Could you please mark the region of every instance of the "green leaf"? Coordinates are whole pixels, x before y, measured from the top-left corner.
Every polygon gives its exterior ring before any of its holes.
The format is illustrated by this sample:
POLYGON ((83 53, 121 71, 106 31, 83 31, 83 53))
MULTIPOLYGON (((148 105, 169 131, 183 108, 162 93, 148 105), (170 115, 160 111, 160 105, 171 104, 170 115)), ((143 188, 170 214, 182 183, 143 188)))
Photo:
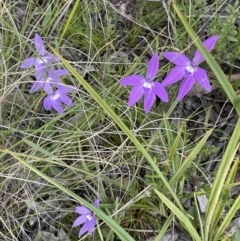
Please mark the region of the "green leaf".
POLYGON ((35 150, 45 155, 46 156, 50 157, 54 157, 54 155, 50 152, 49 152, 45 149, 41 147, 38 145, 37 145, 31 141, 27 139, 23 139, 24 142, 30 146, 35 150))
POLYGON ((221 236, 224 232, 236 214, 237 210, 238 212, 240 208, 240 194, 237 199, 234 202, 234 203, 230 209, 227 213, 227 214, 222 222, 220 226, 217 230, 217 232, 214 236, 214 240, 212 241, 218 241, 221 236))
POLYGON ((178 169, 180 165, 181 160, 178 154, 176 154, 176 149, 178 144, 180 140, 183 127, 183 125, 181 125, 181 127, 178 132, 177 135, 171 130, 171 126, 168 119, 166 118, 164 119, 166 138, 167 136, 167 141, 168 147, 170 151, 169 152, 168 161, 169 159, 172 165, 168 165, 166 166, 167 168, 164 173, 168 173, 169 170, 167 169, 172 168, 173 173, 175 173, 178 169), (174 162, 171 161, 174 159, 174 162))
POLYGON ((44 18, 42 24, 42 28, 46 27, 49 23, 52 17, 52 11, 51 6, 50 4, 46 11, 44 15, 44 18))
POLYGON ((202 241, 196 230, 193 226, 187 215, 183 212, 174 204, 167 198, 161 193, 158 190, 154 189, 154 190, 159 197, 164 203, 173 213, 173 214, 177 216, 180 221, 185 229, 186 229, 188 233, 193 239, 193 240, 198 241, 202 241))
POLYGON ((235 156, 237 149, 238 151, 239 145, 240 121, 240 118, 237 123, 226 150, 223 156, 223 158, 217 172, 213 186, 211 192, 206 212, 205 229, 205 240, 208 240, 208 237, 209 233, 213 233, 213 228, 218 224, 213 222, 213 218, 214 214, 217 210, 217 205, 219 201, 219 198, 223 190, 224 183, 228 174, 230 168, 235 156))
POLYGON ((209 136, 211 135, 212 131, 213 130, 208 130, 206 134, 198 143, 191 152, 185 159, 182 164, 170 180, 169 183, 172 186, 174 186, 178 180, 182 177, 184 173, 191 164, 192 162, 196 157, 200 151, 203 146, 206 142, 209 136))
POLYGON ((162 226, 161 230, 154 240, 154 241, 158 241, 163 239, 162 238, 166 233, 169 228, 170 224, 171 224, 173 219, 173 215, 171 214, 167 219, 163 226, 162 226))
MULTIPOLYGON (((239 158, 237 158, 232 166, 232 167, 229 173, 226 181, 223 187, 222 191, 222 195, 224 200, 223 201, 230 199, 231 191, 231 186, 227 188, 223 188, 227 185, 229 185, 234 182, 238 168, 238 166, 239 158)), ((222 202, 218 202, 216 209, 213 216, 212 223, 216 225, 214 226, 213 224, 213 228, 217 225, 220 220, 225 208, 225 207, 222 202)))

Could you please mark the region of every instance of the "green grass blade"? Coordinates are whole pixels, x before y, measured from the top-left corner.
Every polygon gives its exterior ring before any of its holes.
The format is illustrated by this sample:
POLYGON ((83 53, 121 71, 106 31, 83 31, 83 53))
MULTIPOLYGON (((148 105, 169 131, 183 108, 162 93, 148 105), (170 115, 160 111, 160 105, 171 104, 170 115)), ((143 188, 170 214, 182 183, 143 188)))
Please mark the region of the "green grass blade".
POLYGON ((191 164, 192 162, 196 157, 202 148, 203 146, 206 142, 209 136, 211 135, 212 131, 213 130, 208 130, 206 134, 198 143, 191 152, 186 158, 183 163, 170 180, 169 182, 170 186, 174 186, 178 180, 182 177, 184 173, 191 164))
POLYGON ((196 230, 193 226, 191 222, 187 216, 180 210, 179 210, 177 206, 176 206, 167 198, 161 193, 158 190, 154 189, 154 190, 159 197, 168 208, 172 211, 174 215, 176 215, 182 224, 185 229, 186 229, 188 233, 193 239, 193 240, 197 241, 201 241, 201 239, 196 230))
POLYGON ((61 36, 59 40, 59 45, 62 40, 66 32, 69 27, 70 24, 76 11, 79 4, 81 0, 76 0, 76 2, 75 2, 70 14, 69 15, 67 21, 64 26, 64 28, 62 32, 61 36))
POLYGON ((168 160, 170 160, 171 164, 166 166, 167 168, 166 173, 167 173, 169 168, 172 168, 173 173, 175 173, 178 169, 180 165, 181 161, 179 156, 180 155, 176 154, 176 150, 179 143, 183 126, 182 125, 177 134, 177 135, 171 130, 171 126, 168 119, 166 118, 165 117, 164 122, 165 126, 167 142, 169 150, 169 155, 168 160), (171 160, 175 159, 174 160, 174 161, 171 160))
MULTIPOLYGON (((227 185, 234 183, 234 182, 238 168, 239 158, 237 158, 232 166, 230 171, 229 171, 227 179, 224 185, 224 186, 227 185)), ((224 211, 225 207, 222 203, 218 203, 218 207, 217 207, 215 212, 214 213, 212 221, 212 230, 216 226, 221 218, 224 211)), ((226 200, 230 198, 231 194, 231 187, 230 187, 225 190, 224 189, 226 188, 223 188, 222 193, 224 200, 226 200)))
POLYGON ((204 229, 203 227, 204 223, 202 222, 201 213, 200 215, 199 205, 197 199, 196 193, 194 191, 194 199, 196 210, 196 216, 199 224, 199 228, 197 228, 201 231, 199 231, 201 234, 202 239, 204 236, 204 229))
POLYGON ((113 230, 118 236, 122 241, 134 241, 134 239, 120 226, 111 218, 102 211, 91 204, 68 189, 56 181, 52 178, 46 175, 37 169, 26 161, 21 158, 15 153, 9 150, 5 149, 6 150, 1 150, 1 152, 10 154, 11 155, 15 158, 22 164, 28 168, 30 170, 35 173, 40 177, 41 177, 56 187, 63 192, 72 197, 80 203, 88 208, 95 213, 113 230))
POLYGON ((219 168, 213 185, 208 203, 206 212, 205 231, 205 240, 208 240, 208 235, 213 232, 212 228, 217 224, 213 223, 212 222, 213 216, 216 210, 218 201, 223 189, 223 186, 229 171, 231 164, 235 157, 235 154, 239 147, 239 143, 240 123, 240 118, 237 123, 233 133, 231 137, 226 150, 224 154, 219 168))
POLYGON ((135 136, 123 122, 115 113, 112 109, 97 93, 82 77, 56 50, 52 49, 54 53, 55 54, 56 54, 63 63, 68 70, 82 85, 86 90, 92 97, 101 107, 108 116, 113 119, 113 120, 121 129, 135 145, 145 158, 146 158, 153 169, 157 174, 159 178, 160 178, 167 189, 171 194, 180 209, 183 210, 183 208, 178 198, 174 192, 173 191, 168 182, 161 171, 159 169, 157 165, 148 153, 144 147, 138 140, 135 136))
POLYGON ((54 157, 54 155, 50 152, 49 152, 45 149, 36 144, 31 141, 27 139, 23 139, 24 142, 30 146, 35 150, 38 151, 46 156, 50 157, 54 157))
POLYGON ((173 220, 173 215, 171 214, 167 219, 162 228, 161 229, 161 230, 157 236, 155 237, 154 241, 158 241, 163 239, 162 238, 166 233, 169 228, 169 227, 173 220))
POLYGON ((221 235, 223 235, 224 232, 230 223, 231 221, 234 217, 236 213, 240 208, 240 194, 237 199, 234 202, 234 203, 228 212, 220 226, 217 230, 217 232, 215 236, 214 235, 214 240, 212 241, 216 241, 220 239, 221 235))

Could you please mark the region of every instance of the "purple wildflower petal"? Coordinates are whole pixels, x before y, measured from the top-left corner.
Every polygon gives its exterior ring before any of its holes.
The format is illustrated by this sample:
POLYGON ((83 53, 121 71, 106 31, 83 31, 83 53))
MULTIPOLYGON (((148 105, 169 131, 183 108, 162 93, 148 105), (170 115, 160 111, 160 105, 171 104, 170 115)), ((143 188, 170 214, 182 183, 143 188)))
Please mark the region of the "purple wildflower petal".
POLYGON ((50 71, 54 72, 55 70, 53 65, 56 61, 54 59, 52 55, 48 55, 46 56, 41 56, 36 58, 35 67, 36 70, 38 71, 42 70, 43 71, 50 71))
POLYGON ((165 58, 169 60, 171 62, 178 66, 184 66, 184 67, 190 63, 190 61, 186 55, 184 54, 172 52, 166 52, 163 54, 165 58))
POLYGON ((36 60, 34 64, 35 68, 35 71, 38 72, 38 71, 41 72, 46 71, 47 66, 48 68, 51 67, 47 65, 49 64, 42 58, 36 58, 36 60))
POLYGON ((179 101, 187 94, 194 84, 195 83, 195 79, 193 75, 190 75, 184 79, 179 89, 178 98, 179 101))
POLYGON ((152 89, 150 89, 146 91, 144 101, 144 109, 147 114, 150 110, 156 98, 154 93, 152 89))
POLYGON ((43 83, 52 85, 56 83, 60 82, 60 79, 52 77, 48 76, 50 77, 44 78, 41 79, 41 80, 43 83))
POLYGON ((35 71, 36 82, 37 82, 39 86, 40 87, 35 90, 37 90, 41 88, 47 93, 49 93, 53 92, 53 90, 52 86, 58 82, 60 82, 60 79, 52 75, 51 75, 45 71, 35 71), (49 77, 46 77, 47 76, 49 77))
MULTIPOLYGON (((73 227, 75 227, 79 225, 84 223, 84 224, 81 229, 79 233, 79 239, 87 230, 89 235, 92 235, 92 233, 96 224, 96 217, 92 211, 87 208, 83 206, 78 206, 75 208, 75 212, 76 212, 83 215, 79 216, 75 222, 74 221, 73 227)), ((94 205, 97 209, 98 208, 100 200, 101 199, 97 199, 94 201, 94 205)))
POLYGON ((61 103, 59 99, 52 101, 52 106, 58 113, 63 114, 64 112, 63 108, 62 107, 61 103))
POLYGON ((206 70, 202 69, 204 68, 197 67, 197 70, 195 70, 194 75, 195 79, 202 87, 208 91, 211 91, 211 87, 207 74, 206 70))
POLYGON ((69 86, 61 82, 56 82, 55 85, 55 87, 59 88, 58 89, 58 91, 62 97, 62 95, 66 95, 68 94, 72 91, 76 89, 70 89, 69 86))
POLYGON ((35 46, 37 51, 40 56, 44 56, 45 52, 45 48, 41 37, 37 34, 35 34, 35 46))
POLYGON ((154 54, 149 62, 147 70, 147 77, 149 80, 153 80, 156 76, 159 69, 159 61, 158 54, 154 54))
POLYGON ((53 74, 57 75, 55 76, 61 76, 69 74, 68 73, 68 71, 64 69, 60 69, 58 70, 54 70, 53 74))
POLYGON ((159 82, 154 82, 152 88, 153 91, 155 95, 156 95, 164 102, 168 102, 168 96, 167 92, 162 84, 158 83, 159 82))
POLYGON ((42 83, 37 81, 32 85, 32 86, 29 92, 29 93, 33 93, 37 91, 42 88, 42 83))
POLYGON ((62 83, 61 80, 57 74, 52 71, 54 70, 41 70, 39 71, 35 71, 35 75, 37 80, 47 84, 55 85, 55 87, 58 83, 62 83))
POLYGON ((52 64, 53 64, 52 58, 41 56, 43 57, 39 56, 41 57, 36 58, 35 68, 37 69, 41 69, 46 70, 46 68, 49 69, 53 68, 52 64))
POLYGON ((47 54, 46 57, 50 59, 51 59, 52 63, 58 63, 60 61, 58 57, 56 55, 52 54, 47 54))
POLYGON ((185 73, 185 67, 181 67, 177 66, 175 67, 171 70, 162 82, 163 87, 164 86, 167 86, 173 84, 177 82, 184 77, 185 73))
POLYGON ((53 89, 51 83, 49 83, 45 81, 44 83, 43 81, 43 90, 48 94, 52 93, 53 91, 53 89))
POLYGON ((51 97, 49 96, 48 96, 44 99, 43 104, 44 107, 46 111, 47 109, 47 111, 51 109, 52 105, 51 97))
POLYGON ((139 86, 134 86, 131 91, 130 96, 129 94, 128 106, 132 106, 138 102, 140 100, 144 93, 144 89, 142 85, 137 85, 139 86))
POLYGON ((82 227, 79 233, 79 237, 81 237, 84 233, 88 231, 89 233, 89 222, 88 219, 82 227))
POLYGON ((145 78, 143 76, 139 75, 131 75, 129 76, 128 76, 122 79, 120 82, 121 85, 134 86, 140 85, 144 82, 145 78))
POLYGON ((86 214, 84 215, 89 214, 92 212, 89 210, 89 209, 83 206, 78 206, 75 208, 75 212, 79 214, 86 214))
POLYGON ((71 98, 66 95, 61 95, 59 98, 64 104, 70 107, 74 106, 71 99, 69 99, 71 98))
POLYGON ((72 226, 73 228, 82 224, 86 222, 87 219, 85 215, 82 215, 78 217, 74 222, 72 226))
POLYGON ((45 64, 46 63, 52 64, 55 63, 54 59, 54 55, 50 54, 46 54, 48 55, 38 57, 43 60, 44 60, 45 64))
POLYGON ((36 80, 41 80, 41 81, 46 78, 46 76, 48 73, 42 68, 40 69, 35 69, 35 74, 36 80))
POLYGON ((93 231, 96 224, 96 218, 94 215, 92 218, 88 223, 88 232, 91 237, 93 231))
MULTIPOLYGON (((218 36, 216 35, 214 36, 213 36, 204 41, 203 43, 209 52, 212 50, 218 39, 218 36)), ((193 60, 193 62, 197 65, 204 61, 204 58, 198 49, 195 53, 193 60)))
POLYGON ((77 89, 76 87, 71 85, 67 85, 62 83, 62 84, 57 85, 59 86, 58 91, 60 95, 65 95, 77 89))
POLYGON ((32 57, 25 59, 20 66, 20 68, 25 69, 23 68, 28 68, 34 66, 36 62, 36 58, 32 57))
POLYGON ((50 68, 51 67, 47 65, 49 64, 42 62, 42 60, 38 58, 36 59, 35 68, 35 75, 39 72, 46 76, 46 70, 50 68))
POLYGON ((60 77, 55 74, 50 72, 49 71, 49 75, 46 79, 46 81, 47 81, 52 84, 62 83, 61 79, 59 78, 60 77))
POLYGON ((94 201, 94 205, 97 209, 99 206, 99 202, 100 204, 101 199, 97 199, 94 201))

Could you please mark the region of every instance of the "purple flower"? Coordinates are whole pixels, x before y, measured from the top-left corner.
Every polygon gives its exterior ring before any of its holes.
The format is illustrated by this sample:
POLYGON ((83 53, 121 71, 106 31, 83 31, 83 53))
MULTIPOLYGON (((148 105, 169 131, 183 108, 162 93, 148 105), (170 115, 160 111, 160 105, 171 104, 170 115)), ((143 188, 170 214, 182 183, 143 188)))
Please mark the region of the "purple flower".
POLYGON ((168 95, 165 89, 161 83, 153 81, 157 74, 159 67, 159 62, 158 55, 154 54, 148 64, 147 73, 146 77, 145 77, 141 75, 131 75, 124 78, 120 81, 121 86, 122 85, 133 86, 133 87, 130 94, 128 102, 128 106, 131 106, 135 104, 141 99, 143 95, 145 95, 144 100, 144 109, 147 114, 150 110, 157 96, 164 102, 168 102, 168 95))
POLYGON ((36 80, 34 84, 32 86, 29 92, 32 93, 33 93, 42 88, 46 93, 50 93, 53 92, 53 87, 57 87, 63 86, 63 84, 59 77, 63 75, 69 74, 68 73, 68 71, 63 69, 55 70, 49 69, 51 70, 40 71, 36 72, 36 80))
POLYGON ((43 101, 43 105, 46 110, 51 110, 53 107, 58 113, 63 113, 64 111, 62 107, 62 103, 63 103, 72 108, 73 104, 70 98, 67 94, 74 90, 76 87, 64 85, 60 79, 60 76, 68 74, 68 71, 64 69, 58 69, 60 70, 54 68, 53 63, 59 62, 58 57, 51 54, 46 53, 45 47, 41 38, 38 34, 35 34, 35 48, 38 53, 39 57, 31 57, 24 60, 20 67, 21 68, 26 68, 34 66, 35 68, 35 74, 36 80, 30 89, 30 93, 36 92, 38 90, 42 88, 47 93, 47 97, 45 97, 43 101))
POLYGON ((28 68, 34 66, 36 70, 36 71, 41 70, 46 67, 49 66, 54 63, 59 62, 59 61, 58 57, 51 54, 46 54, 46 51, 43 42, 41 38, 38 34, 35 34, 35 46, 36 50, 38 53, 39 57, 31 57, 24 60, 20 66, 20 68, 28 68))
MULTIPOLYGON (((206 70, 197 66, 204 61, 204 58, 198 49, 194 55, 193 61, 190 61, 186 55, 173 52, 165 52, 163 56, 176 65, 170 72, 162 82, 163 86, 167 86, 175 83, 181 79, 184 78, 181 84, 178 95, 178 100, 181 100, 188 92, 191 89, 195 82, 199 83, 202 87, 208 91, 211 91, 211 86, 207 74, 206 70)), ((205 41, 203 43, 208 50, 208 52, 212 50, 218 38, 216 35, 209 38, 205 41)))
POLYGON ((51 110, 52 106, 58 113, 62 114, 64 111, 62 107, 62 103, 63 103, 68 106, 71 107, 73 106, 71 99, 66 95, 75 89, 75 87, 71 86, 61 86, 55 91, 48 93, 48 96, 44 98, 43 103, 44 108, 47 110, 51 110))
MULTIPOLYGON (((96 224, 96 217, 94 213, 87 208, 83 206, 77 206, 75 210, 75 212, 81 215, 74 221, 73 226, 74 227, 78 226, 82 224, 84 224, 81 229, 79 233, 79 238, 86 232, 88 232, 89 235, 92 235, 93 230, 96 224)), ((100 199, 96 199, 98 200, 95 200, 94 205, 97 209, 99 207, 100 199)))

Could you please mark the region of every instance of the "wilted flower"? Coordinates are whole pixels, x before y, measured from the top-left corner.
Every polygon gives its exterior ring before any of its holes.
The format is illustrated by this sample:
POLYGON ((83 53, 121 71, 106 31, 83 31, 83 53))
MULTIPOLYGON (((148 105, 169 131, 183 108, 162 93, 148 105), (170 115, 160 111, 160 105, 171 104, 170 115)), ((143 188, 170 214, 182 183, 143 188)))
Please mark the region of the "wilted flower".
POLYGON ((144 109, 147 114, 150 110, 157 96, 164 102, 168 102, 168 95, 165 89, 161 83, 153 81, 157 74, 159 67, 159 62, 158 55, 154 54, 148 64, 147 73, 146 77, 145 77, 141 75, 131 75, 124 78, 120 81, 121 86, 122 85, 133 86, 129 97, 128 106, 131 106, 138 102, 142 97, 144 95, 145 95, 144 102, 144 109))
MULTIPOLYGON (((196 81, 205 89, 210 92, 211 86, 208 78, 206 70, 197 66, 204 61, 204 58, 198 49, 194 55, 193 61, 190 61, 186 55, 173 52, 165 52, 163 56, 176 65, 170 72, 162 82, 163 86, 167 86, 177 82, 181 79, 184 78, 180 87, 178 95, 178 100, 181 100, 188 92, 192 87, 196 81)), ((203 43, 208 50, 211 51, 215 44, 218 38, 216 35, 209 38, 205 41, 203 43)))
POLYGON ((54 63, 59 62, 59 60, 57 56, 47 53, 46 52, 44 44, 41 38, 38 34, 35 34, 35 45, 36 51, 37 51, 39 56, 37 57, 31 57, 24 60, 20 66, 20 68, 28 68, 34 66, 36 70, 36 71, 40 71, 44 69, 45 67, 49 67, 54 63))
POLYGON ((48 93, 48 96, 44 98, 43 103, 44 108, 47 110, 51 110, 52 107, 58 112, 62 114, 64 112, 62 107, 62 103, 63 103, 68 106, 71 107, 73 106, 71 99, 66 95, 75 89, 75 87, 71 86, 63 86, 61 87, 60 87, 55 91, 48 93))
MULTIPOLYGON (((89 235, 92 235, 93 230, 96 224, 96 217, 94 213, 87 208, 83 206, 77 206, 75 210, 75 212, 81 215, 74 221, 73 226, 74 227, 78 226, 82 224, 84 224, 81 229, 79 233, 79 238, 86 232, 88 232, 89 235)), ((99 207, 100 199, 96 199, 98 200, 95 200, 94 205, 97 209, 99 207)))

